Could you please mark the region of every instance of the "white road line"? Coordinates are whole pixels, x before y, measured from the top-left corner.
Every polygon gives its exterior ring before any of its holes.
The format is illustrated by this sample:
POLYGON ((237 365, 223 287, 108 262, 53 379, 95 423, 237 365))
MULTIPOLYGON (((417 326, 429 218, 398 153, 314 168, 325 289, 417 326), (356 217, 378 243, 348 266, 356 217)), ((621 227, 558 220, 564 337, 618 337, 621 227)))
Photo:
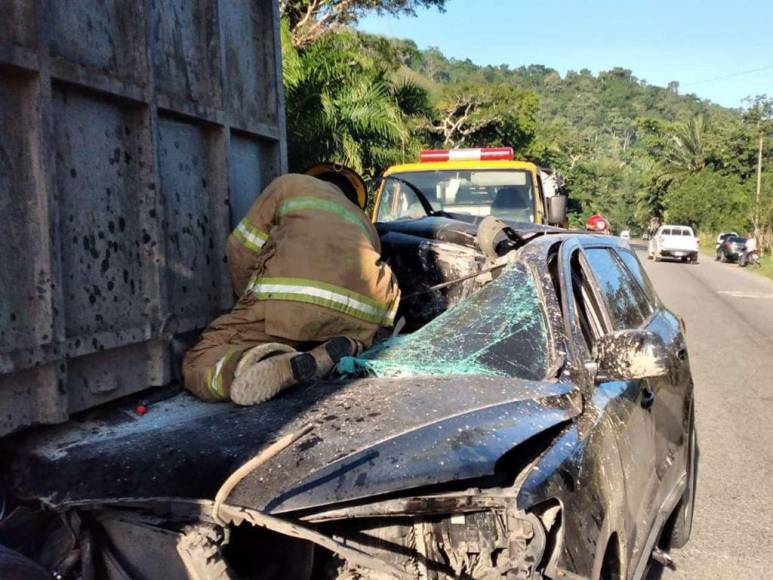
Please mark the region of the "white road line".
POLYGON ((732 291, 728 290, 726 291, 717 291, 717 294, 724 295, 736 298, 757 299, 773 300, 773 294, 769 294, 756 292, 732 291))

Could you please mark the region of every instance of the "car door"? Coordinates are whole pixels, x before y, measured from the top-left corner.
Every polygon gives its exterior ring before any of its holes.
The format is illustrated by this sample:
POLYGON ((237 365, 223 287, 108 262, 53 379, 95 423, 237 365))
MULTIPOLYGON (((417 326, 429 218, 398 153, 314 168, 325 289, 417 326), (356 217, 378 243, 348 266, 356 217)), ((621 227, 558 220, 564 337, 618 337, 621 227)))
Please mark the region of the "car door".
POLYGON ((626 554, 626 561, 635 561, 639 556, 651 525, 655 483, 655 459, 654 422, 646 407, 649 402, 646 382, 614 380, 601 382, 595 381, 595 363, 592 355, 596 341, 615 327, 602 286, 607 276, 601 267, 594 273, 584 250, 576 241, 567 241, 562 249, 560 270, 562 283, 561 292, 572 358, 578 368, 576 376, 589 382, 590 412, 599 414, 595 429, 602 432, 603 446, 612 445, 616 447, 625 481, 608 481, 602 487, 604 493, 613 496, 603 499, 610 507, 624 513, 611 515, 616 519, 615 529, 621 534, 621 546, 626 554))
POLYGON ((683 459, 686 442, 685 438, 690 418, 693 386, 685 338, 680 319, 661 304, 650 281, 636 256, 629 250, 616 247, 616 253, 638 285, 634 289, 642 310, 651 310, 653 314, 648 319, 646 327, 660 336, 669 353, 669 374, 648 381, 654 398, 651 410, 655 426, 656 474, 660 483, 656 503, 661 506, 685 470, 683 459))
MULTIPOLYGON (((655 385, 648 379, 638 380, 612 380, 597 384, 597 388, 610 394, 615 399, 611 409, 619 425, 617 432, 622 465, 626 478, 625 482, 626 498, 627 547, 632 563, 640 558, 658 509, 659 483, 657 475, 656 426, 652 411, 655 385)), ((645 307, 640 300, 638 284, 611 246, 595 245, 584 248, 584 256, 593 284, 603 322, 602 332, 647 328, 654 316, 654 309, 645 307)))

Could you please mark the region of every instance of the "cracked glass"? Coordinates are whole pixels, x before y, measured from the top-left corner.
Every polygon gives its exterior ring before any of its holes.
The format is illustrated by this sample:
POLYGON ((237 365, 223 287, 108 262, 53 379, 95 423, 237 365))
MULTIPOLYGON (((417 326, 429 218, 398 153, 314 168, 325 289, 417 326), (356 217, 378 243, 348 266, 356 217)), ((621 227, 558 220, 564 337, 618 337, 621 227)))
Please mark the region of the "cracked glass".
POLYGON ((414 333, 391 339, 372 348, 357 358, 343 359, 339 365, 339 371, 346 375, 367 375, 381 377, 437 376, 458 375, 488 375, 540 380, 546 376, 550 362, 547 323, 543 305, 531 274, 523 265, 515 264, 510 266, 495 280, 453 308, 447 311, 414 333))

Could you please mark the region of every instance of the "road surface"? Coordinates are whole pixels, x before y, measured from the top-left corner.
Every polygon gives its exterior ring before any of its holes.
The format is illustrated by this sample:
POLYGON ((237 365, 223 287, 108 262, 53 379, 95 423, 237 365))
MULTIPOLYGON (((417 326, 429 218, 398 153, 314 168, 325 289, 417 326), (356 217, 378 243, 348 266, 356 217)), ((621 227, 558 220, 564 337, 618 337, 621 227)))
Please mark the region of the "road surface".
POLYGON ((721 264, 704 257, 699 265, 647 261, 644 246, 635 246, 664 303, 686 320, 688 346, 696 390, 696 423, 698 430, 700 457, 696 507, 692 539, 686 548, 672 553, 678 569, 663 573, 663 579, 760 579, 773 577, 773 281, 731 264, 721 264))

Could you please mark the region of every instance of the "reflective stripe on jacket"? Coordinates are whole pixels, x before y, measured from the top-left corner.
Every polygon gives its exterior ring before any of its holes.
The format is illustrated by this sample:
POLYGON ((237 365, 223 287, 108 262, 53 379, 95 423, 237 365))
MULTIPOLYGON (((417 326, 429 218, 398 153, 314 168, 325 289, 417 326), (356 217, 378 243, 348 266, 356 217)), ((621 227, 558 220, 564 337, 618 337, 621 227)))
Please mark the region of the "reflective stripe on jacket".
POLYGON ((266 332, 292 340, 324 340, 318 335, 345 330, 348 324, 365 336, 380 325, 392 325, 399 300, 399 289, 390 268, 381 261, 378 233, 361 209, 346 198, 334 185, 306 175, 285 175, 272 182, 259 197, 229 238, 228 245, 229 267, 235 292, 240 296, 248 291, 254 299, 273 302, 266 310, 266 332))

